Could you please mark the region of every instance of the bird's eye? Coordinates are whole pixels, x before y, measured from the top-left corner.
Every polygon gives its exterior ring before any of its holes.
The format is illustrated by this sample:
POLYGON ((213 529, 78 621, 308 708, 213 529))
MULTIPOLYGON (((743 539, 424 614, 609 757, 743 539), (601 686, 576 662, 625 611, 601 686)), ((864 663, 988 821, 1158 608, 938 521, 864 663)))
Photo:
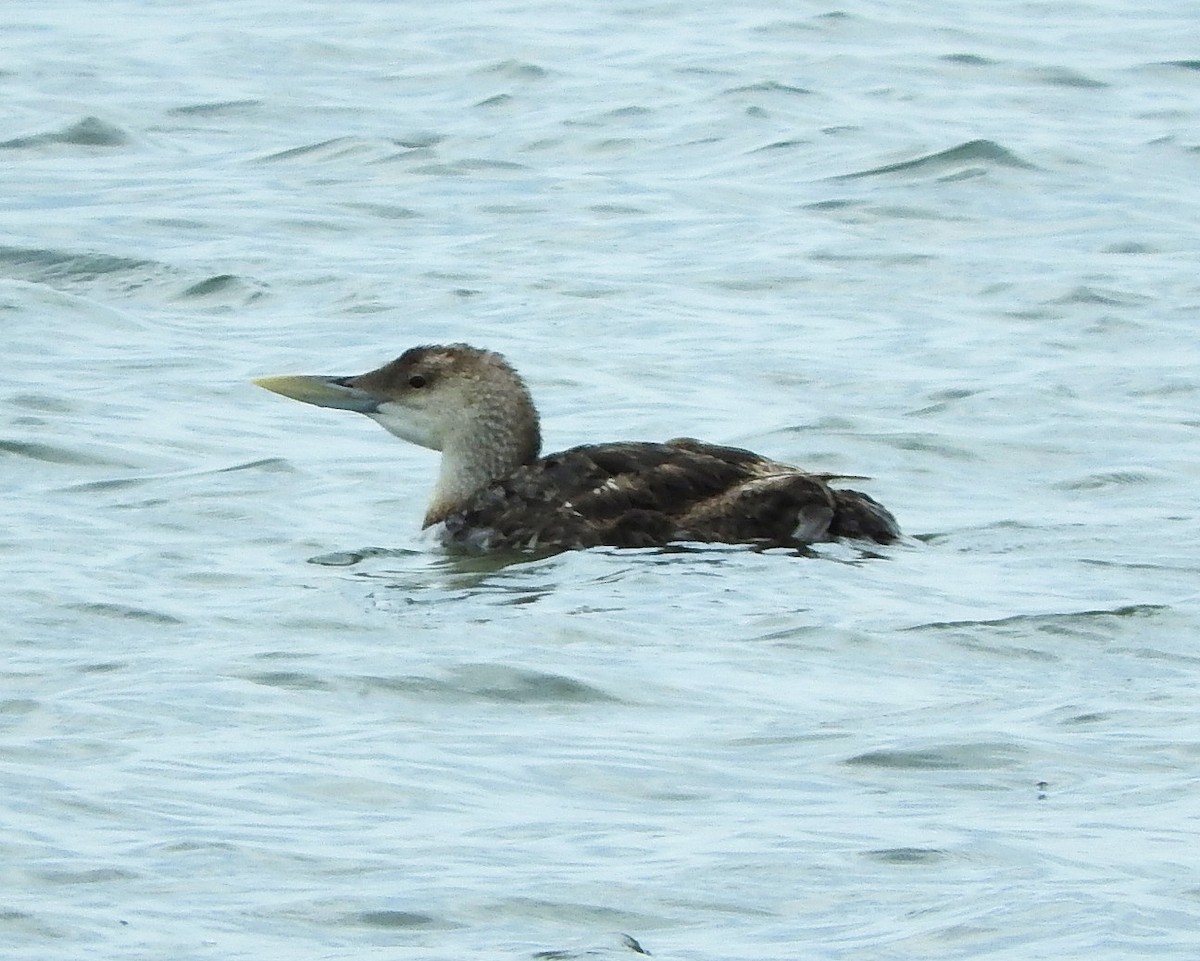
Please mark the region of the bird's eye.
POLYGON ((409 378, 408 383, 411 388, 418 389, 424 387, 427 382, 425 377, 418 374, 414 374, 409 378))

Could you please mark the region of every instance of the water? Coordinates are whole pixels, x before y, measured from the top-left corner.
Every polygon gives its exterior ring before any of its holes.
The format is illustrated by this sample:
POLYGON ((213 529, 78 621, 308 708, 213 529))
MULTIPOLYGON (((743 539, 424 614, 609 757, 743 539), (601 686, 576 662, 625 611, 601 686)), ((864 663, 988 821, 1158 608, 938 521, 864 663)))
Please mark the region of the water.
POLYGON ((0 933, 7 958, 427 958, 636 957, 635 943, 658 958, 1188 958, 1197 953, 1198 578, 1197 118, 1196 14, 1168 3, 870 4, 789 10, 776 4, 298 3, 143 4, 6 4, 0 265, 5 357, 0 396, 5 632, 0 747, 0 933), (870 558, 849 545, 825 545, 814 559, 748 551, 584 552, 522 562, 445 557, 417 533, 436 460, 350 415, 287 403, 248 384, 264 373, 364 371, 416 343, 463 339, 506 352, 534 386, 550 448, 596 439, 702 436, 827 471, 865 474, 911 538, 870 558))

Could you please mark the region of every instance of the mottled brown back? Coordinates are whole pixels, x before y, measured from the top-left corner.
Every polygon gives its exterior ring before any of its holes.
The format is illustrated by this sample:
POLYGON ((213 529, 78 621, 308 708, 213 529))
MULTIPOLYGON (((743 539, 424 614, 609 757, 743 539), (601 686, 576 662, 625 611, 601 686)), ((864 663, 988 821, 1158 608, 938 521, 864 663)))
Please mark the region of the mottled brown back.
POLYGON ((891 514, 864 494, 830 488, 822 476, 808 474, 740 449, 682 439, 664 443, 619 443, 579 446, 538 460, 477 494, 464 510, 446 519, 446 539, 453 545, 481 549, 564 549, 595 546, 640 547, 660 546, 677 541, 798 545, 846 535, 887 543, 900 533, 891 514))

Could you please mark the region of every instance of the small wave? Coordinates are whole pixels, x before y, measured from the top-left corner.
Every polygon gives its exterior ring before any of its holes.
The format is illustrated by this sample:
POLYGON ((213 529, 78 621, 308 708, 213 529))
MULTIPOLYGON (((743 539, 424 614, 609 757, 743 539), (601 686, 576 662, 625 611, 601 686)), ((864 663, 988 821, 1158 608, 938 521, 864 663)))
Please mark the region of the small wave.
POLYGON ((1137 293, 1108 289, 1081 284, 1062 296, 1046 302, 1052 304, 1073 304, 1140 307, 1153 303, 1153 298, 1137 293))
POLYGON ((960 54, 950 54, 939 57, 939 59, 945 62, 958 64, 968 66, 992 66, 1000 62, 977 54, 962 53, 960 54))
POLYGON ((122 146, 130 142, 131 138, 123 129, 92 116, 88 116, 60 130, 24 137, 19 137, 0 143, 0 149, 26 149, 49 145, 63 145, 112 148, 122 146))
POLYGON ((756 153, 801 147, 811 145, 812 141, 803 139, 785 139, 783 140, 775 141, 753 149, 749 152, 756 153))
POLYGON ((237 275, 229 274, 219 274, 189 285, 178 295, 180 299, 197 299, 244 304, 265 296, 265 290, 263 285, 246 281, 237 275))
POLYGON ((502 107, 512 104, 515 99, 512 95, 506 93, 502 93, 484 99, 473 105, 478 108, 502 107))
POLYGON ((943 436, 935 433, 901 432, 881 434, 872 434, 865 432, 858 432, 855 436, 860 439, 870 438, 884 445, 897 450, 933 454, 952 460, 967 462, 976 462, 982 459, 978 451, 967 446, 953 443, 943 436))
POLYGON ((526 165, 517 162, 480 158, 466 158, 457 161, 424 165, 410 169, 413 174, 436 176, 469 176, 477 173, 522 171, 526 169, 526 165))
POLYGON ((585 947, 540 950, 531 956, 539 961, 575 961, 575 959, 598 958, 610 955, 617 951, 627 951, 641 955, 650 956, 651 952, 645 949, 638 940, 627 934, 617 932, 615 944, 590 944, 585 947))
POLYGON ((56 289, 66 289, 98 283, 115 288, 126 294, 144 295, 148 292, 157 292, 165 298, 195 300, 243 305, 265 296, 268 287, 263 283, 232 274, 216 274, 197 281, 180 275, 181 271, 160 262, 97 252, 78 252, 50 249, 0 246, 0 278, 44 285, 56 289))
POLYGON ((1024 635, 1034 632, 1067 633, 1069 629, 1097 619, 1154 616, 1170 609, 1166 606, 1153 604, 1135 604, 1111 608, 1057 613, 1021 614, 998 618, 931 622, 904 628, 908 631, 914 631, 969 628, 973 627, 1014 628, 1024 635))
POLYGON ((811 89, 792 86, 774 81, 764 81, 762 82, 730 88, 723 92, 728 95, 757 94, 761 93, 770 94, 782 94, 790 96, 806 96, 815 93, 811 89))
MULTIPOLYGON (((246 470, 289 471, 293 468, 283 458, 261 458, 228 466, 161 473, 140 473, 136 476, 108 478, 68 485, 57 489, 67 493, 100 493, 130 490, 145 486, 152 486, 176 480, 223 474, 246 470)), ((113 462, 101 462, 111 467, 113 462)), ((133 468, 132 464, 118 465, 133 468)))
POLYGON ((497 62, 484 67, 475 72, 481 75, 500 76, 514 80, 540 80, 550 76, 550 71, 538 64, 512 59, 497 62))
POLYGON ((1130 468, 1090 473, 1070 480, 1061 481, 1051 485, 1053 489, 1068 491, 1088 491, 1108 488, 1146 485, 1164 479, 1169 476, 1162 472, 1143 468, 1130 468))
POLYGON ((240 115, 262 106, 264 101, 255 99, 236 100, 190 104, 169 109, 166 114, 176 116, 223 116, 240 115))
POLYGON ((619 699, 598 688, 566 676, 497 664, 466 664, 450 670, 444 678, 421 675, 327 677, 313 672, 285 670, 255 672, 244 675, 245 680, 264 686, 296 691, 324 691, 352 689, 359 693, 397 695, 418 699, 456 703, 476 701, 522 704, 574 704, 619 703, 619 699))
POLYGON ((54 413, 58 414, 74 412, 78 408, 74 403, 63 397, 47 394, 29 393, 31 394, 17 394, 7 399, 9 405, 43 413, 54 413))
POLYGON ((1102 253, 1123 254, 1130 254, 1137 255, 1158 253, 1162 250, 1157 246, 1143 242, 1131 241, 1126 241, 1111 244, 1102 248, 1102 253))
POLYGON ((123 868, 111 867, 101 868, 42 868, 35 871, 36 876, 55 885, 99 885, 104 883, 130 881, 139 878, 138 873, 123 868))
POLYGON ((184 624, 181 619, 165 612, 119 604, 102 602, 68 605, 73 609, 83 613, 121 620, 142 622, 162 626, 170 626, 184 624))
POLYGON ((97 253, 76 253, 47 249, 11 247, 0 246, 0 274, 15 279, 43 282, 55 280, 91 280, 105 274, 111 274, 159 266, 150 261, 97 253))
POLYGON ((992 140, 981 139, 965 142, 954 147, 918 158, 833 177, 832 180, 845 180, 901 173, 932 174, 943 174, 947 173, 961 175, 969 173, 972 166, 981 164, 987 167, 1005 167, 1021 169, 1039 169, 992 140))
POLYGON ((1054 67, 1036 71, 1033 75, 1034 79, 1046 85, 1068 87, 1083 89, 1107 89, 1110 84, 1095 80, 1070 69, 1054 67))
POLYGON ((923 749, 888 749, 868 752, 851 757, 844 762, 847 766, 893 769, 928 770, 988 770, 1008 768, 1019 762, 1022 752, 1016 745, 1004 743, 972 743, 948 745, 923 749))
POLYGON ((336 927, 374 929, 394 932, 417 931, 435 928, 450 929, 457 927, 457 923, 437 915, 402 907, 394 907, 385 902, 373 907, 358 907, 347 899, 297 904, 271 912, 277 917, 297 922, 311 923, 316 918, 322 923, 336 927))
POLYGON ((295 671, 267 671, 244 675, 244 679, 258 685, 292 691, 323 691, 332 690, 335 686, 328 681, 312 673, 295 671))
POLYGON ((29 441, 12 441, 0 439, 0 457, 5 454, 46 463, 64 464, 82 466, 129 466, 111 460, 61 446, 29 441))
POLYGON ((376 159, 383 154, 383 145, 359 138, 346 136, 337 137, 284 149, 256 158, 261 163, 277 163, 303 159, 310 161, 327 162, 353 157, 367 156, 376 159))
POLYGON ((407 549, 399 549, 376 547, 368 547, 350 550, 339 550, 309 557, 306 562, 317 566, 332 567, 343 567, 352 566, 368 559, 385 558, 402 558, 411 556, 420 553, 407 549))
POLYGON ((409 677, 387 678, 383 677, 362 679, 368 689, 394 691, 432 696, 436 699, 453 701, 470 700, 527 704, 564 703, 616 703, 619 699, 595 687, 566 676, 497 664, 467 664, 454 669, 447 678, 409 677))
POLYGON ((412 133, 399 137, 392 138, 391 143, 407 150, 426 150, 435 147, 446 139, 446 135, 432 132, 412 133))
POLYGON ((941 863, 949 859, 947 851, 935 848, 902 847, 873 850, 866 853, 866 857, 884 864, 905 865, 924 865, 941 863))

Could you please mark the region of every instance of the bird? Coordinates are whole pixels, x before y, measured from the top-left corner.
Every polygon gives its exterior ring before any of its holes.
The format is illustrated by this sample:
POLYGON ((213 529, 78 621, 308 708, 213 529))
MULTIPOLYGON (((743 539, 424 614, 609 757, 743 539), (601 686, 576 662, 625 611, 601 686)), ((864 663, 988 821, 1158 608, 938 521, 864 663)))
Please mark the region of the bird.
POLYGON ((597 547, 650 548, 693 542, 801 548, 813 543, 848 538, 888 545, 901 535, 892 513, 866 494, 833 486, 833 481, 864 478, 808 472, 743 449, 682 437, 662 442, 627 441, 583 445, 542 456, 539 415, 525 381, 501 354, 462 343, 414 346, 379 368, 354 376, 296 375, 263 377, 253 382, 264 389, 307 404, 362 413, 397 437, 441 453, 440 468, 422 528, 436 528, 444 547, 469 552, 553 552, 597 547))

